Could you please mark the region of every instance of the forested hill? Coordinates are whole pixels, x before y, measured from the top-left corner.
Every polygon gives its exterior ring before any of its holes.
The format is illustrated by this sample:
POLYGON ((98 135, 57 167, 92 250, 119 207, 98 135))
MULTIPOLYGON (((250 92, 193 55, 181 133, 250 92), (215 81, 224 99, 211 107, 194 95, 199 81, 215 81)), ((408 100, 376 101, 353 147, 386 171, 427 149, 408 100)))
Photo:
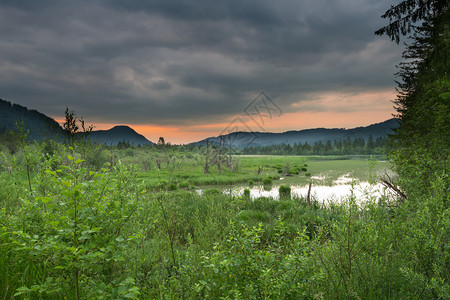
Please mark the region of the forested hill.
MULTIPOLYGON (((23 124, 23 129, 29 131, 28 139, 32 140, 41 141, 47 139, 55 139, 62 141, 66 138, 66 134, 62 127, 55 120, 36 110, 31 110, 23 106, 0 99, 0 135, 10 130, 14 132, 17 128, 17 124, 23 124)), ((120 143, 124 143, 132 145, 141 145, 154 144, 128 126, 116 126, 108 130, 104 130, 92 131, 87 137, 95 142, 110 145, 116 145, 120 143)))
POLYGON ((260 147, 285 144, 286 145, 303 144, 307 143, 311 145, 321 142, 325 143, 328 141, 332 142, 340 140, 348 140, 363 139, 366 141, 371 137, 375 140, 378 138, 384 138, 393 133, 393 129, 397 128, 400 125, 398 119, 393 118, 380 123, 370 125, 366 127, 359 127, 351 129, 341 129, 337 128, 331 129, 323 128, 309 129, 297 131, 289 131, 281 133, 255 132, 234 132, 229 134, 216 137, 212 137, 193 143, 195 145, 206 145, 207 140, 212 145, 218 145, 222 142, 226 145, 239 148, 250 147, 260 147))
POLYGON ((99 143, 110 145, 117 145, 120 143, 124 143, 132 145, 144 145, 155 144, 148 140, 142 135, 138 133, 134 130, 128 126, 120 125, 121 126, 116 126, 108 130, 102 130, 94 131, 89 134, 89 138, 99 143))
POLYGON ((0 134, 1 134, 8 130, 16 130, 17 126, 23 123, 23 127, 25 130, 29 130, 29 139, 41 141, 46 138, 55 138, 62 139, 64 136, 64 131, 55 120, 36 110, 31 110, 23 106, 0 99, 0 134))

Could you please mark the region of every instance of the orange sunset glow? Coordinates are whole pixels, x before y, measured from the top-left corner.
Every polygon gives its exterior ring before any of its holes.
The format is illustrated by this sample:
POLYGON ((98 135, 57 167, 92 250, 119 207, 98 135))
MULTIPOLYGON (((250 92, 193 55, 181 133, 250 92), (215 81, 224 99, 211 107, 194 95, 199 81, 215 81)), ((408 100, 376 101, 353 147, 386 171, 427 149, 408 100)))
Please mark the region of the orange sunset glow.
MULTIPOLYGON (((173 126, 163 126, 152 124, 133 124, 105 123, 92 121, 91 123, 95 126, 95 130, 106 130, 118 125, 128 125, 151 141, 156 142, 160 137, 164 137, 166 141, 175 144, 185 144, 198 141, 207 138, 229 133, 224 131, 235 117, 240 117, 245 123, 245 127, 237 128, 242 131, 279 132, 316 128, 353 128, 382 122, 391 118, 395 112, 391 100, 395 98, 396 94, 395 90, 383 90, 379 91, 365 91, 350 93, 326 93, 309 96, 313 99, 296 102, 287 108, 282 108, 283 112, 280 116, 269 116, 262 114, 264 122, 262 128, 251 119, 243 113, 230 117, 223 122, 193 125, 173 126)), ((57 121, 62 124, 63 119, 59 117, 57 121)))

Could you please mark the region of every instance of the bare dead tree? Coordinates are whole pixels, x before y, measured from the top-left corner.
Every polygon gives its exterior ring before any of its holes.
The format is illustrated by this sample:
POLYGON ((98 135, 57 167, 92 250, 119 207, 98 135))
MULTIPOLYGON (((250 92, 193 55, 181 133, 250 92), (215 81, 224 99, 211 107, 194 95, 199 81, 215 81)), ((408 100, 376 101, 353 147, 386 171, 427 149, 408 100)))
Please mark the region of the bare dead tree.
POLYGON ((224 138, 222 137, 221 136, 219 145, 215 148, 213 148, 211 160, 212 164, 217 166, 219 174, 220 173, 221 173, 224 160, 226 163, 225 151, 224 142, 224 138))
POLYGON ((312 181, 310 181, 308 189, 307 198, 307 204, 310 205, 311 203, 311 193, 312 181))
POLYGON ((166 167, 169 168, 170 161, 169 158, 167 146, 163 137, 160 137, 157 144, 162 148, 165 153, 166 167))
POLYGON ((257 175, 261 175, 263 170, 263 166, 258 166, 256 172, 257 175))
POLYGON ((289 163, 286 163, 286 164, 283 171, 283 175, 286 176, 291 176, 290 170, 290 166, 289 163))
POLYGON ((400 202, 401 203, 402 203, 407 199, 407 195, 401 189, 397 184, 396 185, 394 181, 385 171, 385 177, 380 178, 381 183, 388 189, 394 192, 397 196, 400 202))

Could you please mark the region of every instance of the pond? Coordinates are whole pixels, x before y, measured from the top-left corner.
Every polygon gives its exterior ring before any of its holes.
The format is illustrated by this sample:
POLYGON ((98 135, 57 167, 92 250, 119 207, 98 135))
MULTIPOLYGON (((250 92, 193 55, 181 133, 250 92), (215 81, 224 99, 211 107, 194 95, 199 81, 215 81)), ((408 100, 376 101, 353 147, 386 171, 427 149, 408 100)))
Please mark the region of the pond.
MULTIPOLYGON (((373 196, 376 198, 385 197, 392 200, 393 196, 381 183, 371 184, 366 181, 359 181, 346 174, 333 181, 333 185, 329 186, 323 185, 315 185, 314 180, 320 181, 324 178, 312 177, 311 194, 310 193, 311 199, 325 206, 330 203, 340 203, 353 195, 358 203, 373 196)), ((279 199, 279 188, 283 183, 283 178, 280 178, 280 184, 275 184, 268 186, 259 185, 249 186, 241 186, 230 188, 222 188, 223 194, 230 194, 236 197, 243 196, 245 188, 250 190, 250 198, 253 199, 261 197, 268 197, 277 200, 279 199)), ((291 185, 291 198, 306 198, 308 193, 309 184, 305 185, 291 185)), ((204 190, 198 190, 199 194, 204 190)))

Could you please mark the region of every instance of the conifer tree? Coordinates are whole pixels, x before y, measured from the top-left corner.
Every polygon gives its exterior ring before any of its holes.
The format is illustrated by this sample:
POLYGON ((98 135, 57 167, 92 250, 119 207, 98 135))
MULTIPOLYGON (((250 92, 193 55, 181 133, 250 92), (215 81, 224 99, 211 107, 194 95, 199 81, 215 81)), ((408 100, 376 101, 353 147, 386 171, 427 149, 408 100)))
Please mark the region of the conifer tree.
POLYGON ((381 35, 385 34, 399 44, 401 36, 408 35, 410 42, 406 47, 403 57, 404 61, 398 65, 398 96, 394 102, 398 117, 402 121, 394 137, 394 150, 391 154, 394 161, 396 170, 402 180, 402 187, 408 192, 426 195, 431 183, 435 178, 448 173, 449 164, 448 157, 450 146, 450 80, 449 76, 450 66, 450 27, 449 0, 404 0, 389 9, 382 17, 389 19, 389 24, 374 33, 381 35))

